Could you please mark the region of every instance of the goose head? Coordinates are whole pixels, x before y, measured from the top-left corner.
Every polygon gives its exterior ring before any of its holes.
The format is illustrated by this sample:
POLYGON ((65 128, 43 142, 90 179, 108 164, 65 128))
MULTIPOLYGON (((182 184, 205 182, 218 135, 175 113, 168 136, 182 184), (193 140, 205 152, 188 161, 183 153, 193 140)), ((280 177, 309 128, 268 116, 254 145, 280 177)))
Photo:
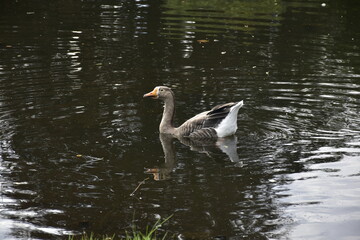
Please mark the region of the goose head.
POLYGON ((144 99, 146 97, 150 97, 154 99, 159 99, 164 101, 165 99, 174 98, 172 90, 168 87, 164 86, 157 86, 150 92, 143 95, 144 99))

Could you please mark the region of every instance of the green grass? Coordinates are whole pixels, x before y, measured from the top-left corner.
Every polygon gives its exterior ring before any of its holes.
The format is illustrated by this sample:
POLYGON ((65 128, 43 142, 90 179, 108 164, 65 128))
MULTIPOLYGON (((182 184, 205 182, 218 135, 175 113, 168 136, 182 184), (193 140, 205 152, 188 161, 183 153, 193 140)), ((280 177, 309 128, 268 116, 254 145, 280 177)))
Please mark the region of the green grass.
POLYGON ((93 233, 89 234, 91 235, 84 234, 80 236, 70 236, 69 235, 68 240, 118 240, 116 239, 122 240, 166 240, 167 238, 167 231, 162 238, 158 238, 157 235, 157 230, 167 221, 172 217, 172 215, 167 218, 163 220, 159 220, 150 228, 148 225, 146 228, 145 233, 142 232, 138 230, 134 227, 132 228, 131 233, 127 232, 125 237, 117 238, 115 238, 115 235, 111 236, 113 237, 105 236, 99 237, 95 237, 93 233))
POLYGON ((70 236, 69 235, 68 240, 115 240, 114 236, 112 237, 105 236, 98 238, 100 237, 95 237, 93 233, 89 234, 91 235, 84 234, 80 236, 70 236))

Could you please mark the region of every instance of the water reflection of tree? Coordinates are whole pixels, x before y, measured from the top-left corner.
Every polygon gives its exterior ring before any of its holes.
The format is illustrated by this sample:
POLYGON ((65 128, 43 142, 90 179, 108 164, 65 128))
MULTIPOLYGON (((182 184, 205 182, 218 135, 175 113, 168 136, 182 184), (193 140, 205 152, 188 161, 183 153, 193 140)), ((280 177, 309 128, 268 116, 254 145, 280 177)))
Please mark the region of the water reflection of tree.
MULTIPOLYGON (((104 205, 111 206, 111 201, 114 197, 114 189, 126 190, 133 187, 121 180, 116 186, 104 179, 111 179, 108 167, 113 164, 113 170, 122 173, 123 169, 115 162, 111 163, 103 160, 121 158, 124 153, 122 148, 139 139, 128 133, 139 131, 139 123, 137 115, 137 98, 129 86, 134 84, 141 85, 137 78, 142 78, 141 73, 135 70, 141 68, 141 63, 136 61, 144 56, 139 56, 133 51, 137 46, 131 29, 120 30, 121 26, 115 24, 116 16, 122 16, 127 22, 122 22, 123 26, 131 26, 137 16, 135 4, 131 3, 127 7, 109 12, 106 7, 98 4, 66 4, 58 6, 31 5, 32 11, 28 11, 28 4, 12 4, 0 9, 8 11, 0 16, 5 17, 9 26, 17 26, 2 38, 1 43, 6 43, 8 47, 1 49, 1 90, 2 111, 10 113, 5 117, 12 130, 10 143, 17 154, 9 155, 2 153, 6 162, 14 162, 8 178, 10 182, 22 182, 27 184, 17 185, 6 194, 19 201, 16 211, 26 212, 29 208, 40 212, 37 219, 27 218, 25 221, 46 226, 77 228, 79 223, 86 221, 88 216, 93 216, 92 211, 84 213, 86 206, 103 205, 95 195, 108 196, 109 202, 104 205), (56 209, 61 213, 57 216, 67 223, 58 224, 51 220, 53 216, 48 216, 45 209, 56 209), (25 188, 31 188, 31 194, 18 194, 25 188), (105 36, 116 34, 116 41, 110 41, 105 36), (91 186, 100 187, 100 192, 94 194, 91 186), (133 76, 125 70, 134 68, 133 76), (10 14, 15 10, 23 15, 10 14), (87 22, 92 15, 94 22, 87 22), (110 31, 106 30, 108 26, 114 26, 110 31), (69 206, 75 211, 70 213, 69 206), (111 64, 120 64, 116 68, 111 64), (119 61, 112 61, 120 56, 119 61)), ((16 215, 9 218, 19 219, 16 215)))
POLYGON ((349 116, 352 123, 356 122, 357 108, 352 105, 359 98, 346 95, 347 89, 357 88, 357 55, 348 58, 348 54, 336 48, 345 40, 349 53, 358 48, 358 39, 351 40, 358 17, 349 2, 341 3, 330 11, 322 10, 323 15, 313 14, 320 9, 311 2, 303 6, 274 1, 170 1, 164 3, 159 1, 114 3, 110 4, 66 1, 32 4, 13 1, 1 1, 0 16, 8 27, 1 37, 0 62, 1 67, 0 84, 1 113, 5 113, 1 136, 7 138, 6 147, 12 150, 1 155, 8 166, 7 176, 10 182, 29 183, 16 186, 7 194, 20 203, 14 207, 17 211, 55 209, 64 211, 57 222, 45 214, 36 219, 28 217, 26 221, 42 225, 78 229, 81 222, 89 222, 92 229, 102 231, 120 229, 128 223, 126 219, 116 226, 106 221, 119 220, 118 215, 132 217, 132 210, 128 210, 128 199, 118 192, 131 192, 139 179, 143 178, 142 168, 146 159, 140 150, 146 147, 144 136, 150 139, 157 126, 145 120, 158 115, 149 108, 156 103, 143 103, 138 99, 145 90, 163 83, 175 86, 179 105, 178 116, 184 119, 217 103, 246 98, 248 109, 242 133, 255 133, 254 140, 242 139, 239 149, 247 165, 241 169, 219 164, 217 170, 212 169, 206 156, 199 157, 201 161, 187 162, 169 186, 158 187, 163 193, 147 190, 151 200, 135 204, 140 209, 155 213, 164 213, 177 209, 176 231, 195 231, 199 225, 209 236, 219 234, 259 238, 279 227, 279 207, 273 199, 278 195, 274 189, 279 173, 303 171, 303 165, 296 162, 306 149, 317 147, 304 145, 285 148, 286 139, 300 134, 299 130, 306 131, 323 127, 335 113, 339 115, 336 124, 343 126, 342 116, 349 116), (331 101, 324 101, 322 95, 333 95, 340 98, 334 108, 331 101), (159 204, 162 209, 151 209, 146 203, 159 204), (97 220, 99 209, 107 213, 97 220), (320 83, 340 83, 330 87, 320 83), (340 15, 346 16, 344 22, 338 20, 340 15), (292 92, 275 92, 290 88, 292 92), (197 103, 190 108, 188 102, 197 103), (33 193, 25 194, 29 187, 33 193), (343 64, 334 64, 338 59, 343 64), (202 43, 195 40, 209 40, 202 43))

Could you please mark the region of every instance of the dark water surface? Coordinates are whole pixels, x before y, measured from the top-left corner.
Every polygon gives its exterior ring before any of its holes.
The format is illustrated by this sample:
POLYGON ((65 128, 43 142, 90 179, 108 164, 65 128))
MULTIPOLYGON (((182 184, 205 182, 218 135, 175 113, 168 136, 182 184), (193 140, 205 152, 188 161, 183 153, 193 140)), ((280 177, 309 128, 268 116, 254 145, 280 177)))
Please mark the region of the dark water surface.
POLYGON ((326 0, 316 1, 277 0, 231 1, 210 0, 126 1, 116 0, 94 1, 6 1, 0 3, 0 239, 67 239, 66 235, 84 231, 99 234, 124 234, 134 224, 141 229, 171 215, 171 219, 161 227, 160 234, 166 231, 180 239, 360 239, 360 4, 356 1, 326 0), (166 85, 172 87, 177 97, 176 124, 180 123, 198 113, 221 103, 244 100, 246 106, 240 111, 237 136, 214 143, 181 141, 159 136, 158 130, 162 109, 160 102, 141 98, 156 85, 166 85), (143 179, 143 184, 131 195, 143 179))

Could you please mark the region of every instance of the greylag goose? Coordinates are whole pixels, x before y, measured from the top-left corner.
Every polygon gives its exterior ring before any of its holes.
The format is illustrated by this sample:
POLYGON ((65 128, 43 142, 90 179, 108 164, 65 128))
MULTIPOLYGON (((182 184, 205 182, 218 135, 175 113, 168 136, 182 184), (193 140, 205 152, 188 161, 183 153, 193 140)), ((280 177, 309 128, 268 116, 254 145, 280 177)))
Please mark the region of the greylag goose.
POLYGON ((161 99, 164 103, 164 109, 159 129, 160 133, 169 134, 178 137, 208 138, 223 137, 235 134, 237 127, 237 117, 239 109, 243 106, 243 101, 228 103, 216 106, 210 110, 200 113, 186 121, 179 127, 175 128, 173 124, 175 109, 175 99, 173 91, 169 87, 163 86, 156 86, 154 90, 144 95, 143 97, 151 97, 154 99, 161 99))

